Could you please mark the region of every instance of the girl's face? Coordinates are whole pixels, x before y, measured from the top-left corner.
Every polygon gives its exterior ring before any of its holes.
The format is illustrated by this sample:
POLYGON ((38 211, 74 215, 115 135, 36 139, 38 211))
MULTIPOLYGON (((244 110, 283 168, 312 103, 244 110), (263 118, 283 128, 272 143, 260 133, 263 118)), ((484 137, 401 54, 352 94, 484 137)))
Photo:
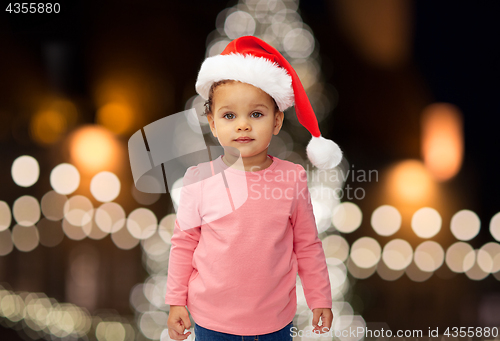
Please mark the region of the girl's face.
MULTIPOLYGON (((277 135, 281 128, 284 116, 282 112, 275 113, 275 106, 271 97, 266 93, 260 89, 252 85, 236 81, 232 81, 216 87, 213 97, 212 113, 207 116, 213 135, 218 138, 220 144, 224 147, 228 146, 236 148, 240 153, 243 158, 255 156, 263 153, 264 159, 267 154, 267 150, 273 135, 277 135), (236 140, 242 137, 247 137, 251 139, 249 142, 240 142, 236 140)), ((226 148, 230 151, 233 148, 226 148)))

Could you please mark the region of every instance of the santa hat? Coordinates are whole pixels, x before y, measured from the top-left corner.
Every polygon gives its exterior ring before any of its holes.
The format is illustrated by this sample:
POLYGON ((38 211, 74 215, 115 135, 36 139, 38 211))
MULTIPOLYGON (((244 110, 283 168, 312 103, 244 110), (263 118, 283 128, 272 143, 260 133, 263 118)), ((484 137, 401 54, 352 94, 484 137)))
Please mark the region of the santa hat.
POLYGON ((281 112, 295 104, 295 111, 299 122, 313 135, 306 148, 307 155, 312 164, 321 169, 330 169, 339 164, 342 158, 342 152, 336 143, 321 136, 317 119, 299 77, 288 61, 274 48, 262 40, 253 36, 243 36, 229 43, 221 54, 207 58, 202 64, 196 84, 196 90, 203 99, 207 100, 211 86, 215 82, 226 79, 235 80, 250 84, 259 88, 271 96, 276 102, 281 112))

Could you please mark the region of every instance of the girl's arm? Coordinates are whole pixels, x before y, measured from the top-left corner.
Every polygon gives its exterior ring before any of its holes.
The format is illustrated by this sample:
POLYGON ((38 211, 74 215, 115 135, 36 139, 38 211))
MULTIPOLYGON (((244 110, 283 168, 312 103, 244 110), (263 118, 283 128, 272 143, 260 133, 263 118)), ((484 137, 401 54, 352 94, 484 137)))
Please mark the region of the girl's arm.
POLYGON ((184 231, 179 228, 178 220, 176 218, 174 233, 171 239, 172 244, 171 248, 168 268, 167 287, 165 303, 171 305, 180 305, 185 306, 187 302, 188 285, 189 279, 194 269, 192 265, 193 254, 199 240, 201 229, 199 227, 184 231))
POLYGON ((298 180, 296 184, 295 199, 295 208, 291 216, 294 234, 294 243, 293 247, 298 261, 298 273, 301 279, 307 304, 311 310, 318 308, 332 308, 332 303, 331 286, 324 252, 321 240, 319 239, 309 191, 307 185, 307 173, 301 165, 297 164, 298 180))
POLYGON ((192 265, 193 255, 199 241, 201 233, 201 218, 199 212, 199 207, 201 196, 201 182, 199 180, 198 168, 193 166, 188 169, 183 179, 183 184, 172 238, 168 269, 167 287, 165 303, 171 305, 178 305, 185 306, 187 302, 188 287, 189 279, 194 269, 192 265))

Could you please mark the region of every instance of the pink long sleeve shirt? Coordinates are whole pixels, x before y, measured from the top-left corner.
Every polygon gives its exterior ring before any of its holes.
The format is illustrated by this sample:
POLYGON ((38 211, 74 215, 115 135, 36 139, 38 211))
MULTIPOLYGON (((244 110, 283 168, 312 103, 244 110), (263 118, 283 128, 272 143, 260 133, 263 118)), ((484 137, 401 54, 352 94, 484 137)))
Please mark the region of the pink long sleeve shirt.
POLYGON ((332 307, 331 289, 324 252, 318 234, 307 184, 307 174, 302 166, 269 155, 274 162, 267 168, 253 173, 227 166, 221 158, 188 168, 184 177, 171 246, 165 304, 187 306, 194 321, 202 327, 220 332, 241 335, 260 335, 280 330, 292 321, 297 309, 296 287, 297 273, 300 277, 309 309, 332 307))

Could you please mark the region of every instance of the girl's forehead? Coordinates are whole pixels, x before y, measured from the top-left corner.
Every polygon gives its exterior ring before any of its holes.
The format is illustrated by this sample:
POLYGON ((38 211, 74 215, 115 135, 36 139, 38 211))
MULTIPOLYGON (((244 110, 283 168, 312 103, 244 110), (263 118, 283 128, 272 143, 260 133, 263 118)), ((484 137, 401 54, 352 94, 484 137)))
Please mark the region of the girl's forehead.
POLYGON ((235 98, 258 98, 267 100, 272 101, 271 96, 259 88, 255 86, 250 84, 237 81, 232 81, 227 83, 222 84, 216 87, 214 91, 214 96, 219 100, 235 98))

